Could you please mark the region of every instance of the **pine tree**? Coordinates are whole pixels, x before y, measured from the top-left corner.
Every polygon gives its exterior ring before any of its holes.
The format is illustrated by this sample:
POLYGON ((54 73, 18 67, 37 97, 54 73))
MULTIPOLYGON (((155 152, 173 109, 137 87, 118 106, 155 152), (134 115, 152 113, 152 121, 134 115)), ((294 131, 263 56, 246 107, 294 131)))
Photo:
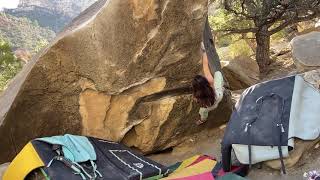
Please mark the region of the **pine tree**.
POLYGON ((265 72, 270 62, 270 36, 293 24, 304 21, 311 20, 320 16, 320 0, 222 0, 221 4, 223 8, 222 14, 226 18, 219 20, 223 22, 214 22, 217 30, 225 33, 226 34, 242 34, 251 33, 255 39, 256 43, 256 59, 261 72, 265 72))

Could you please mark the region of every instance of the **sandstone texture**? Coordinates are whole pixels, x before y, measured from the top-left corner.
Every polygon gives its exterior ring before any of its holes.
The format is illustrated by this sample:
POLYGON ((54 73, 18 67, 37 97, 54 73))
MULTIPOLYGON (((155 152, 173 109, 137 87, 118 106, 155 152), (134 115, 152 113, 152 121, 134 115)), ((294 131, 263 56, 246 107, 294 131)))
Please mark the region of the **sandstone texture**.
POLYGON ((39 137, 57 135, 66 133, 92 136, 125 143, 146 153, 158 151, 177 145, 186 137, 207 128, 213 128, 228 120, 231 112, 232 103, 228 92, 216 111, 210 113, 209 121, 205 125, 199 126, 194 125, 198 115, 198 105, 193 102, 190 92, 179 93, 181 88, 189 86, 191 79, 201 71, 201 55, 199 50, 204 25, 207 13, 207 0, 190 1, 168 0, 132 0, 128 1, 110 0, 100 0, 85 11, 78 17, 42 52, 25 66, 21 73, 15 78, 0 98, 0 163, 10 161, 29 140, 39 137), (176 89, 172 91, 165 91, 169 89, 176 89))
POLYGON ((229 88, 232 90, 238 90, 247 88, 259 82, 259 76, 260 74, 259 67, 256 61, 255 61, 249 57, 241 56, 240 56, 228 61, 222 61, 222 64, 223 68, 222 68, 224 75, 227 80, 229 84, 229 88))

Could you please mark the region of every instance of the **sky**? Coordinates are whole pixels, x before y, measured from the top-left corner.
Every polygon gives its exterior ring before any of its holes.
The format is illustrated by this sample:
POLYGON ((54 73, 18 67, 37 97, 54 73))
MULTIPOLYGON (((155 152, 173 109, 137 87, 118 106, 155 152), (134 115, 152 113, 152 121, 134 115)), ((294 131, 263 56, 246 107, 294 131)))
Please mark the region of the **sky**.
POLYGON ((4 8, 16 8, 19 2, 19 0, 0 0, 0 10, 4 8))

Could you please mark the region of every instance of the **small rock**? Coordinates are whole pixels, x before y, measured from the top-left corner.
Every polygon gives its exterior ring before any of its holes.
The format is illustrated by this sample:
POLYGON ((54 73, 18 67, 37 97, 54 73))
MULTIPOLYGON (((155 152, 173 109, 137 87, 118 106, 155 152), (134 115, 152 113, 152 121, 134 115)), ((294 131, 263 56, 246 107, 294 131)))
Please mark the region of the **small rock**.
POLYGON ((316 144, 314 148, 317 149, 320 147, 320 143, 316 144))

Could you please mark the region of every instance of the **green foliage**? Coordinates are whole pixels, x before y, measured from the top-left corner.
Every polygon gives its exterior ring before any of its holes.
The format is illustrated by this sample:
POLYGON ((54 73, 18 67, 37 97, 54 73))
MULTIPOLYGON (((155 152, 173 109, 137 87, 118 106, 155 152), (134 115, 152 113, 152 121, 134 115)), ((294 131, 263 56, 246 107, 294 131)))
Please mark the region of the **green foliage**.
POLYGON ((271 41, 276 41, 274 42, 280 41, 286 37, 288 36, 288 32, 287 34, 285 30, 282 30, 276 33, 271 36, 271 41))
POLYGON ((219 34, 217 39, 216 37, 216 42, 215 42, 218 48, 222 47, 226 47, 232 44, 233 43, 235 38, 234 39, 233 35, 225 36, 219 36, 219 34))
POLYGON ((216 10, 215 14, 213 16, 209 16, 209 21, 210 25, 215 32, 216 30, 216 39, 217 47, 225 47, 229 46, 229 51, 228 55, 224 54, 222 55, 225 56, 230 57, 232 58, 242 54, 243 55, 252 55, 252 51, 249 45, 244 40, 240 40, 244 37, 240 34, 232 34, 226 35, 222 33, 224 32, 222 31, 236 28, 241 29, 249 28, 253 26, 253 22, 249 20, 245 20, 241 19, 238 17, 222 8, 216 10))
POLYGON ((234 43, 229 46, 229 51, 231 58, 234 58, 240 56, 245 56, 250 57, 254 53, 250 47, 245 40, 242 39, 234 43))
POLYGON ((286 35, 283 29, 291 25, 304 21, 310 20, 320 16, 320 0, 287 0, 276 1, 268 0, 270 1, 260 0, 224 0, 219 3, 221 8, 216 11, 215 15, 209 18, 210 24, 218 35, 216 39, 222 38, 218 45, 225 46, 230 45, 229 49, 231 49, 233 55, 240 53, 245 53, 244 55, 250 54, 243 41, 239 48, 235 46, 241 42, 233 43, 234 37, 225 37, 226 35, 235 34, 239 34, 244 38, 248 36, 247 33, 252 33, 256 41, 255 46, 249 42, 252 48, 257 47, 256 52, 256 59, 259 65, 261 71, 265 71, 270 61, 270 56, 269 58, 270 50, 269 44, 271 39, 277 41, 281 39, 286 35))
POLYGON ((16 58, 12 52, 12 51, 8 43, 2 39, 0 35, 0 89, 1 91, 4 90, 9 81, 21 70, 22 66, 21 61, 16 58))
MULTIPOLYGON (((249 28, 254 25, 251 21, 241 20, 236 16, 230 13, 224 9, 217 9, 214 16, 209 16, 209 21, 210 25, 215 32, 216 30, 216 39, 217 47, 228 47, 228 52, 222 53, 221 56, 227 58, 233 58, 242 55, 249 56, 253 54, 252 50, 245 40, 243 40, 243 35, 239 34, 232 34, 226 35, 219 31, 222 31, 227 29, 242 28, 240 29, 249 28)), ((248 34, 246 34, 246 36, 251 36, 248 34)))
POLYGON ((43 39, 39 41, 38 41, 35 47, 34 51, 37 53, 38 52, 43 48, 48 45, 49 42, 47 40, 43 39))
POLYGON ((218 48, 217 47, 217 51, 222 60, 227 60, 234 59, 237 57, 241 56, 245 56, 249 57, 253 55, 254 53, 250 47, 245 40, 241 39, 237 40, 239 41, 234 41, 233 43, 226 47, 218 48))
POLYGON ((211 16, 209 16, 209 22, 214 31, 222 31, 230 29, 242 29, 249 28, 254 26, 253 21, 244 19, 229 12, 224 9, 221 8, 216 10, 215 15, 211 16))
POLYGON ((19 49, 24 49, 29 51, 34 54, 34 53, 38 52, 40 47, 43 47, 43 45, 48 43, 55 36, 54 32, 46 28, 40 27, 37 22, 33 21, 31 21, 28 19, 24 17, 18 18, 4 13, 0 13, 0 21, 3 22, 4 26, 0 26, 0 35, 2 35, 7 41, 8 39, 9 44, 14 50, 19 49))

